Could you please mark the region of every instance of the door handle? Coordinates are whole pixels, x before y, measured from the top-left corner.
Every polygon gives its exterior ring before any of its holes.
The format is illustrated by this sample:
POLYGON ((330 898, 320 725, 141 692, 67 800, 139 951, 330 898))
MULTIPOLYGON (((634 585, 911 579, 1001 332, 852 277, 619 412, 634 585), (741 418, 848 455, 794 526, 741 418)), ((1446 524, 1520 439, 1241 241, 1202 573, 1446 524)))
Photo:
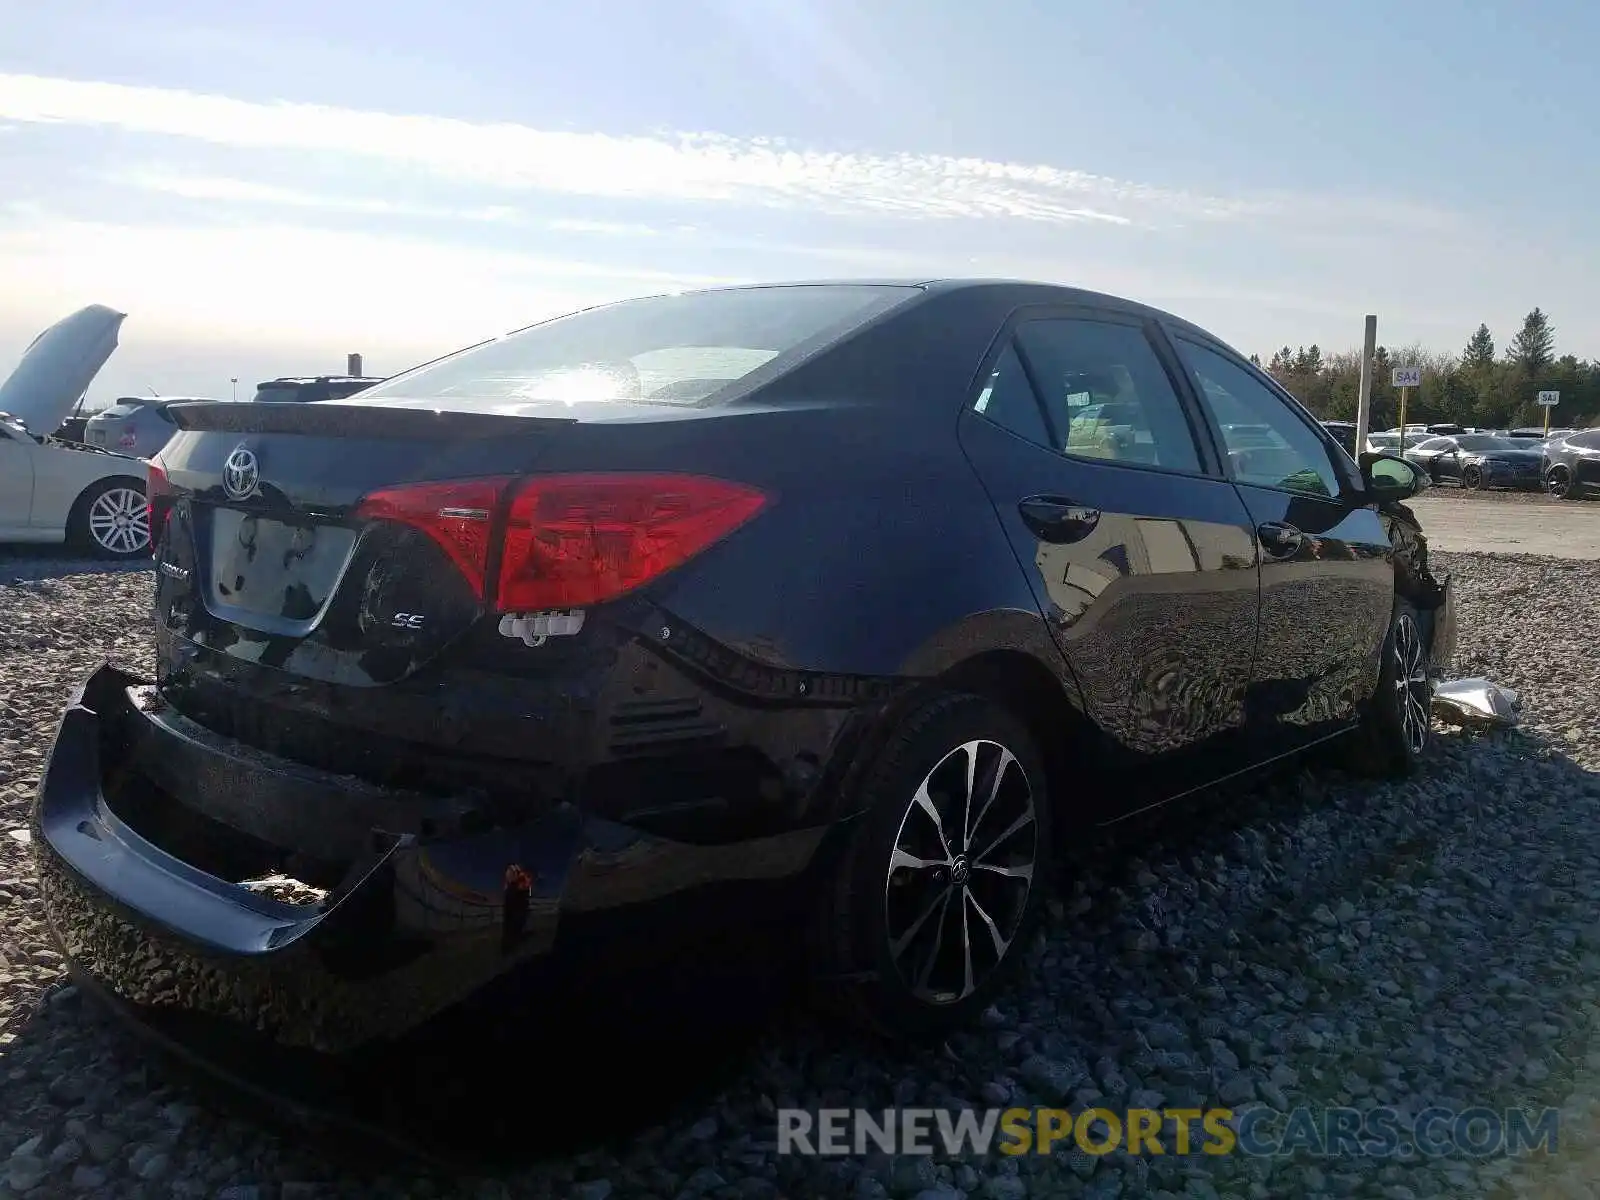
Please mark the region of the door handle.
POLYGON ((1300 548, 1304 541, 1304 534, 1293 526, 1280 522, 1266 522, 1257 527, 1257 534, 1263 548, 1271 558, 1285 558, 1293 556, 1300 548))
POLYGON ((1102 515, 1100 510, 1079 505, 1066 498, 1047 496, 1033 496, 1020 502, 1019 511, 1025 524, 1040 540, 1060 544, 1081 540, 1094 530, 1102 515))

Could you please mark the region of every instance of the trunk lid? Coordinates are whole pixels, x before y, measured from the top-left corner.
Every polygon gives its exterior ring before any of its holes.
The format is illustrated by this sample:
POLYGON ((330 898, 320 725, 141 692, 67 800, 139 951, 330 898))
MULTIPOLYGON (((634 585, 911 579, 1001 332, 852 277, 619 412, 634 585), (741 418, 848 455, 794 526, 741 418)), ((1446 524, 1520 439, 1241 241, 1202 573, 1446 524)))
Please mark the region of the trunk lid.
MULTIPOLYGON (((370 408, 349 411, 339 404, 175 404, 169 410, 179 431, 155 463, 165 477, 167 528, 158 545, 158 611, 169 615, 168 624, 204 648, 311 679, 369 687, 403 678, 436 656, 486 612, 486 600, 439 539, 404 521, 378 520, 357 507, 364 496, 427 481, 512 477, 534 470, 552 440, 571 420, 370 408)), ((469 518, 461 518, 464 539, 471 533, 469 518)))

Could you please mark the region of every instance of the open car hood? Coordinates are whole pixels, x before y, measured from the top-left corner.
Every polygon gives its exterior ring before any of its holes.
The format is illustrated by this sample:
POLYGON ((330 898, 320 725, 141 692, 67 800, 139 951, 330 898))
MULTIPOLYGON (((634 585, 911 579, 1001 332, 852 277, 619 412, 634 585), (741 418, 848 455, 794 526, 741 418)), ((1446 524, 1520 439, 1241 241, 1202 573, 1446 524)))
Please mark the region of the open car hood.
POLYGON ((45 330, 32 342, 8 378, 0 386, 0 410, 20 419, 35 436, 52 435, 61 425, 118 345, 119 328, 127 315, 102 305, 88 305, 45 330))

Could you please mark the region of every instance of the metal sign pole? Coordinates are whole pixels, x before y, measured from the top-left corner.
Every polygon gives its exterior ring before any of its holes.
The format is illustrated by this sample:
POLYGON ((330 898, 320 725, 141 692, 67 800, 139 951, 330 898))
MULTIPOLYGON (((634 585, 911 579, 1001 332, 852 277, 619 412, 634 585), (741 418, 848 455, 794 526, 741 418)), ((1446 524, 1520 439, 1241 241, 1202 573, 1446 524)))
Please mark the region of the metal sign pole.
POLYGON ((1538 392, 1536 401, 1544 410, 1544 436, 1548 439, 1550 432, 1552 411, 1559 403, 1559 390, 1546 390, 1538 392))
POLYGON ((1417 366, 1394 367, 1391 372, 1391 386, 1398 388, 1400 393, 1399 414, 1400 445, 1396 452, 1403 453, 1406 447, 1406 419, 1410 388, 1421 386, 1421 368, 1417 366))
POLYGON ((1365 452, 1369 433, 1370 419, 1370 403, 1373 363, 1376 345, 1377 316, 1370 314, 1365 318, 1364 340, 1359 383, 1356 440, 1358 454, 1365 452))

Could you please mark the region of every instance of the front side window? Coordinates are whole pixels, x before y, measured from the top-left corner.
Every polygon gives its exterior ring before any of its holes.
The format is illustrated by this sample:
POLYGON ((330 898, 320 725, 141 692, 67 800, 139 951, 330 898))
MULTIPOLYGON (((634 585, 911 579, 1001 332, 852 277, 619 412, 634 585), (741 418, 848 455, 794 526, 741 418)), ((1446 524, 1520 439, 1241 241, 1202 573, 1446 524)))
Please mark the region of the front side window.
POLYGON ((1182 404, 1165 370, 1143 331, 1134 325, 1085 319, 1043 319, 1026 322, 1018 330, 1016 341, 1020 360, 1038 389, 1048 424, 1051 450, 1065 455, 1194 473, 1200 472, 1198 453, 1182 404))
POLYGON ((410 371, 357 393, 356 402, 386 398, 476 400, 487 402, 645 403, 700 407, 710 405, 754 372, 773 363, 778 369, 922 293, 918 287, 843 284, 740 288, 629 300, 557 318, 410 371))
POLYGON ((1325 442, 1280 397, 1240 365, 1211 349, 1178 337, 1176 342, 1181 357, 1194 376, 1203 400, 1222 436, 1231 475, 1237 482, 1331 498, 1340 494, 1341 486, 1325 442))

